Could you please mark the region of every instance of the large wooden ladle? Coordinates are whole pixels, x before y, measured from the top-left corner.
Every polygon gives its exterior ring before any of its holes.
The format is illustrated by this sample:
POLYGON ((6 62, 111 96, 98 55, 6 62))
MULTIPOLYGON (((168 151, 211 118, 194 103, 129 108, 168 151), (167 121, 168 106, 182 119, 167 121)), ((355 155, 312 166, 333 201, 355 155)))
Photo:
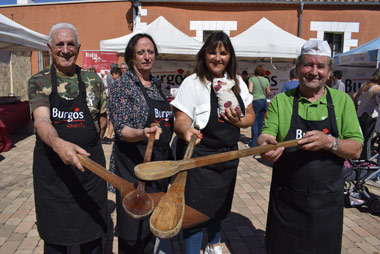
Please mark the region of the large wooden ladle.
MULTIPOLYGON (((156 236, 160 238, 170 238, 178 234, 181 228, 183 220, 185 208, 185 203, 184 194, 187 175, 187 171, 183 171, 176 175, 176 177, 172 184, 157 206, 154 210, 152 215, 150 218, 150 228, 152 233, 156 236)), ((185 154, 183 159, 191 159, 195 145, 195 142, 197 138, 197 135, 193 135, 189 143, 185 154)))
MULTIPOLYGON (((145 181, 139 180, 137 188, 133 191, 128 193, 123 199, 123 206, 128 215, 129 215, 133 218, 137 219, 141 219, 148 216, 152 213, 154 206, 153 200, 145 191, 145 181)), ((155 138, 155 133, 150 133, 145 153, 144 159, 144 163, 150 161, 153 149, 153 146, 155 138)), ((151 127, 153 126, 155 125, 151 125, 151 127)))
MULTIPOLYGON (((127 194, 135 189, 133 183, 129 182, 122 178, 109 171, 99 164, 95 162, 89 158, 83 155, 77 154, 77 156, 81 164, 89 170, 103 179, 114 186, 114 187, 120 191, 123 199, 127 194)), ((209 220, 209 217, 198 211, 186 205, 185 207, 184 218, 182 224, 182 229, 190 228, 197 225, 209 220)), ((147 193, 153 200, 154 206, 158 206, 157 205, 164 194, 162 191, 157 193, 147 193)))
POLYGON ((264 153, 282 147, 288 148, 289 147, 297 146, 299 140, 291 140, 289 141, 281 142, 275 145, 267 145, 233 151, 216 154, 212 155, 189 159, 180 160, 176 161, 158 161, 140 164, 136 165, 134 170, 137 177, 141 179, 150 181, 155 180, 166 178, 176 174, 182 171, 207 165, 223 162, 257 154, 264 153))

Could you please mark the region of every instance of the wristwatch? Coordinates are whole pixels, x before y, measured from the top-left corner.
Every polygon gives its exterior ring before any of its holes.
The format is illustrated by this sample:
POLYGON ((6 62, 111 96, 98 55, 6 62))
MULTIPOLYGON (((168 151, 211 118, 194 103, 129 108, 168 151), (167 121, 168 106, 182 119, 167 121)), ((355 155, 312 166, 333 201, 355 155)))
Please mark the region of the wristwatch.
POLYGON ((338 139, 339 138, 335 137, 335 142, 331 148, 332 151, 334 151, 338 150, 338 144, 339 146, 338 139))

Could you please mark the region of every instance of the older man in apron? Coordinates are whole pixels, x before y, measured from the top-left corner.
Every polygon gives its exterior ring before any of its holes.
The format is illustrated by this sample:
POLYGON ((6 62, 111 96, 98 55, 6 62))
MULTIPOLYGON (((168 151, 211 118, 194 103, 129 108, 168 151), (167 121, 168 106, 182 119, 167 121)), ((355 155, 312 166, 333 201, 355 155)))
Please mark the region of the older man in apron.
POLYGON ((53 64, 35 75, 30 79, 28 89, 35 127, 37 132, 34 152, 33 173, 37 226, 40 235, 44 242, 44 253, 69 253, 73 245, 79 245, 82 253, 101 253, 101 238, 107 233, 107 195, 106 184, 102 179, 83 168, 77 157, 77 153, 89 156, 98 163, 105 165, 105 160, 99 136, 103 135, 106 119, 106 97, 101 79, 96 74, 80 68, 75 63, 78 56, 80 46, 77 32, 74 26, 66 23, 60 23, 52 27, 48 44, 49 51, 53 60, 53 64))
POLYGON ((271 101, 264 127, 258 141, 258 145, 275 144, 279 142, 294 139, 299 139, 298 148, 282 148, 262 154, 262 158, 269 162, 274 162, 272 177, 265 242, 267 252, 271 254, 340 254, 341 246, 343 222, 343 177, 342 172, 344 158, 359 158, 362 148, 363 139, 353 103, 350 97, 345 93, 329 88, 325 84, 331 72, 331 50, 326 41, 311 40, 305 43, 297 60, 296 70, 300 83, 298 87, 278 95, 271 101))

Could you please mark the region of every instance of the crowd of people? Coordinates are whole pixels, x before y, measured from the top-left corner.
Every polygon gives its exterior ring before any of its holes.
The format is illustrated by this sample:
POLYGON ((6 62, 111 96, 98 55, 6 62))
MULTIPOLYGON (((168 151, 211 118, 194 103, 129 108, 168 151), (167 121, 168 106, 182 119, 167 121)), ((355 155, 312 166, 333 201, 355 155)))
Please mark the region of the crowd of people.
MULTIPOLYGON (((29 80, 28 89, 37 140, 34 152, 33 171, 37 227, 44 244, 44 253, 69 253, 72 246, 78 245, 82 253, 103 253, 102 239, 110 232, 110 219, 107 213, 107 183, 83 167, 77 158, 77 154, 85 155, 105 167, 105 158, 101 143, 113 143, 110 168, 117 175, 136 185, 139 180, 134 172, 134 166, 143 162, 149 136, 155 135, 151 161, 182 159, 192 135, 197 137, 193 158, 237 150, 241 128, 252 127, 250 147, 271 144, 298 138, 298 147, 285 149, 281 148, 261 154, 262 159, 273 164, 273 171, 265 243, 267 253, 324 253, 339 254, 341 249, 343 217, 343 159, 358 158, 362 150, 363 138, 355 111, 355 106, 348 94, 326 86, 332 72, 331 49, 325 41, 310 40, 305 43, 290 75, 290 82, 287 90, 274 97, 268 107, 266 96, 270 93, 270 85, 262 65, 256 66, 253 77, 237 75, 237 58, 229 36, 223 32, 214 32, 206 40, 197 55, 194 72, 183 81, 174 100, 169 103, 163 92, 161 80, 150 73, 159 53, 152 36, 140 33, 133 36, 126 45, 123 64, 111 66, 110 78, 106 86, 97 74, 76 65, 80 44, 76 28, 70 24, 60 23, 51 28, 48 45, 53 64, 36 74, 29 80), (178 138, 175 151, 172 151, 171 142, 174 133, 178 138), (220 96, 221 83, 227 87, 228 96, 220 96), (230 99, 237 102, 232 108, 230 99), (106 135, 107 118, 109 131, 106 135), (225 105, 224 111, 219 105, 225 105)), ((185 254, 199 254, 202 247, 203 232, 207 232, 207 243, 203 254, 221 254, 220 222, 230 214, 239 163, 237 159, 226 162, 196 168, 188 172, 185 193, 185 204, 209 216, 208 222, 183 230, 185 254)), ((121 193, 116 192, 116 208, 117 218, 115 234, 118 238, 118 253, 172 253, 170 239, 158 239, 149 230, 149 217, 137 220, 125 214, 121 193)), ((147 192, 165 192, 170 184, 170 178, 146 183, 147 192)), ((373 97, 380 89, 366 84, 360 91, 370 104, 375 103, 373 97)), ((334 72, 332 86, 340 87, 341 73, 334 72)), ((371 111, 366 107, 363 112, 371 111)))

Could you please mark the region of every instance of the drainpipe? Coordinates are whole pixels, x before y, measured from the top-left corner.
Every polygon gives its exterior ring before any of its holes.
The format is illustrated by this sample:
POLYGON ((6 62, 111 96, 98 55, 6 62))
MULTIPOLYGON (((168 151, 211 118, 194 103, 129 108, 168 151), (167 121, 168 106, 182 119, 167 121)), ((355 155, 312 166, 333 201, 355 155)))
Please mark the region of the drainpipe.
POLYGON ((303 10, 304 6, 304 2, 301 1, 300 4, 300 11, 298 23, 298 32, 297 36, 300 37, 301 37, 301 33, 302 21, 303 10))
POLYGON ((131 4, 132 4, 133 16, 133 26, 132 31, 134 31, 135 26, 136 28, 136 23, 139 22, 139 8, 138 8, 140 4, 138 1, 139 0, 130 0, 131 4))

